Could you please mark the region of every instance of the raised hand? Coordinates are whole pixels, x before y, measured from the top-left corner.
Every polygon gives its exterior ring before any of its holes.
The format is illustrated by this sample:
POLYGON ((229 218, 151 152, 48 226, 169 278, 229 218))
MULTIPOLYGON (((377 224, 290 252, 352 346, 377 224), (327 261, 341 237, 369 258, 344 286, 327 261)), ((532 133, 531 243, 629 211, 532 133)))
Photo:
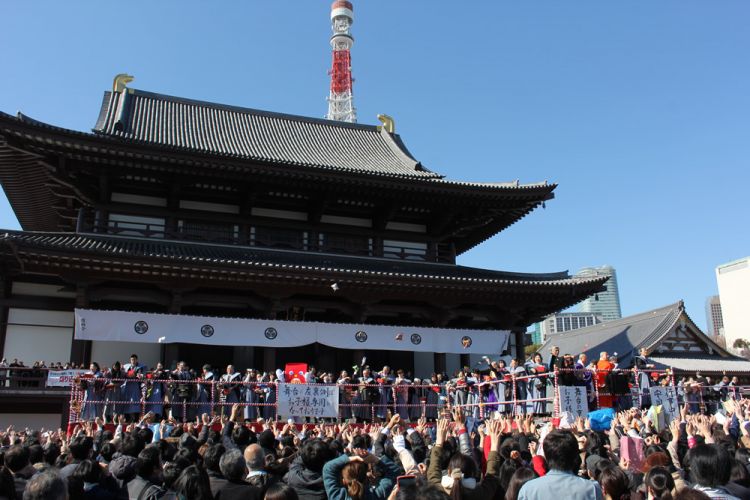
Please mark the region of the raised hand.
POLYGON ((398 424, 399 424, 400 420, 401 419, 399 414, 397 413, 391 417, 387 425, 386 424, 386 428, 390 430, 391 429, 398 424))
POLYGON ((491 440, 491 451, 498 451, 501 438, 503 434, 503 426, 500 421, 495 420, 491 420, 489 423, 488 434, 491 440))
POLYGON ((675 443, 679 440, 680 432, 680 423, 677 419, 671 421, 669 427, 670 428, 670 432, 672 437, 671 442, 675 443))
POLYGON ((439 446, 443 444, 448 434, 450 424, 449 420, 442 418, 438 420, 437 425, 436 442, 436 446, 439 446))
POLYGON ((455 423, 457 427, 463 427, 465 424, 465 416, 461 407, 456 407, 453 411, 453 420, 455 423))

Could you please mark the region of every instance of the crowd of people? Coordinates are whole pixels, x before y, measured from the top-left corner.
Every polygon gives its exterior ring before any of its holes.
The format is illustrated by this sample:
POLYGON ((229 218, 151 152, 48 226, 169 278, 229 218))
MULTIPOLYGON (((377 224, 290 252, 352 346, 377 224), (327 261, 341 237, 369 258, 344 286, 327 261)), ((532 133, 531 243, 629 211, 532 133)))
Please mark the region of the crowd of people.
POLYGON ((559 348, 553 347, 546 363, 541 353, 535 353, 527 360, 493 361, 488 358, 473 367, 463 367, 450 377, 443 373, 431 373, 429 377, 415 378, 410 373, 385 366, 377 372, 365 363, 337 373, 319 372, 313 367, 307 367, 304 373, 287 373, 282 369, 266 373, 248 367, 243 373, 230 364, 218 372, 207 364, 195 371, 180 360, 171 370, 159 363, 151 369, 140 363, 136 354, 131 355, 128 363, 115 362, 111 367, 101 367, 94 361, 78 383, 82 400, 79 418, 87 421, 101 416, 107 421, 115 421, 122 414, 130 421, 137 421, 146 411, 189 423, 199 415, 227 412, 233 403, 243 403, 242 415, 245 420, 275 419, 278 382, 297 382, 339 385, 339 420, 353 420, 359 422, 376 422, 384 420, 388 412, 398 413, 403 421, 414 421, 421 417, 434 422, 443 407, 462 406, 467 414, 476 419, 496 411, 511 415, 520 414, 550 415, 553 411, 553 385, 585 387, 589 409, 612 407, 623 410, 636 406, 644 408, 650 405, 649 388, 655 385, 675 387, 680 403, 688 402, 692 414, 703 408, 714 410, 729 397, 738 398, 740 386, 737 378, 724 377, 717 381, 699 375, 676 380, 668 370, 655 370, 645 351, 636 356, 634 364, 628 367, 619 366, 616 355, 600 352, 599 360, 589 362, 586 355, 560 355, 559 348))
POLYGON ((497 411, 483 420, 470 420, 460 407, 443 411, 434 424, 422 419, 407 425, 397 413, 380 423, 356 424, 344 423, 292 424, 262 420, 256 428, 243 425, 240 405, 235 404, 225 417, 204 414, 188 425, 169 419, 157 421, 151 412, 138 422, 127 423, 123 417, 114 429, 100 418, 74 426, 70 431, 0 431, 0 498, 9 500, 118 499, 143 500, 170 499, 196 500, 259 499, 279 500, 346 499, 418 500, 467 499, 537 500, 553 498, 622 500, 627 499, 750 499, 750 399, 728 400, 715 415, 689 414, 687 403, 667 426, 649 418, 649 413, 636 408, 614 414, 607 425, 579 418, 574 421, 544 419, 531 414, 510 416, 497 411))

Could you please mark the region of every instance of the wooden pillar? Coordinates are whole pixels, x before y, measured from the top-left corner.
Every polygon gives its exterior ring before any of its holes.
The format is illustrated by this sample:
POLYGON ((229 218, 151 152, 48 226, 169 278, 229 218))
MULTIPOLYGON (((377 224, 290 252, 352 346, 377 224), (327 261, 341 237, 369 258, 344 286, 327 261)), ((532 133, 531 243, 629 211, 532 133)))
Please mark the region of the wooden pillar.
POLYGON ((515 336, 515 353, 513 353, 513 356, 518 359, 525 360, 525 330, 517 329, 510 333, 515 336))
POLYGON ((263 350, 263 371, 268 372, 273 372, 277 368, 276 359, 276 348, 272 347, 264 347, 263 350))
MULTIPOLYGON (((171 364, 179 361, 180 355, 180 349, 179 344, 166 344, 162 343, 160 346, 160 360, 164 367, 168 369, 172 369, 171 364)), ((168 314, 180 314, 182 305, 182 293, 177 291, 173 291, 171 301, 168 310, 168 314)))
MULTIPOLYGON (((7 325, 9 313, 9 308, 7 305, 3 305, 0 309, 0 358, 6 357, 4 351, 7 333, 7 325)), ((11 297, 12 285, 12 280, 0 278, 0 296, 4 299, 11 297)))
MULTIPOLYGON (((82 363, 87 368, 91 361, 92 341, 86 340, 80 340, 73 338, 71 344, 70 361, 78 363, 82 363)), ((87 308, 89 304, 87 293, 87 287, 82 284, 78 284, 76 292, 76 297, 75 308, 87 308)))
POLYGON ((460 354, 460 360, 461 368, 465 367, 466 366, 470 366, 470 355, 468 354, 462 354, 464 353, 460 354))
POLYGON ((435 373, 445 373, 447 368, 446 365, 446 353, 434 353, 434 369, 435 373))

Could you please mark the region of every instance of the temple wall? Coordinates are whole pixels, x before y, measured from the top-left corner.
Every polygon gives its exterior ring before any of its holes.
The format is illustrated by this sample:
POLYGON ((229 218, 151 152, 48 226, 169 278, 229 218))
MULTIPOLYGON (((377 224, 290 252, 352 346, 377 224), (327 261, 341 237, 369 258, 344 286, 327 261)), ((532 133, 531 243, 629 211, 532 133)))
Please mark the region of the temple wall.
POLYGON ((43 360, 48 363, 58 361, 64 362, 69 361, 73 336, 73 328, 74 318, 73 311, 55 311, 13 308, 9 308, 7 328, 3 355, 9 362, 16 358, 23 361, 28 365, 38 360, 43 360))
POLYGON ((92 341, 91 361, 97 361, 102 369, 108 366, 112 366, 115 361, 119 361, 123 364, 128 363, 131 354, 137 354, 140 362, 145 365, 150 369, 156 365, 160 360, 161 352, 161 344, 129 342, 105 341, 92 341))

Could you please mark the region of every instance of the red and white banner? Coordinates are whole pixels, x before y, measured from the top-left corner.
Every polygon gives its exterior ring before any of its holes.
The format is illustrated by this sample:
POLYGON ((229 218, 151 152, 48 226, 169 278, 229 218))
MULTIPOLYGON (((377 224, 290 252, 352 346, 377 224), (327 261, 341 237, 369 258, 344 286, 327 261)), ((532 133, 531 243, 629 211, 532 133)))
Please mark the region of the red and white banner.
POLYGON ((48 371, 46 386, 49 387, 68 387, 72 386, 76 377, 78 377, 87 372, 87 370, 61 370, 53 371, 48 371))
POLYGON ((279 347, 296 347, 317 343, 341 349, 391 350, 467 354, 501 354, 507 347, 510 332, 502 330, 479 330, 314 322, 210 317, 102 310, 75 309, 75 338, 85 340, 157 343, 189 343, 211 345, 279 347))

